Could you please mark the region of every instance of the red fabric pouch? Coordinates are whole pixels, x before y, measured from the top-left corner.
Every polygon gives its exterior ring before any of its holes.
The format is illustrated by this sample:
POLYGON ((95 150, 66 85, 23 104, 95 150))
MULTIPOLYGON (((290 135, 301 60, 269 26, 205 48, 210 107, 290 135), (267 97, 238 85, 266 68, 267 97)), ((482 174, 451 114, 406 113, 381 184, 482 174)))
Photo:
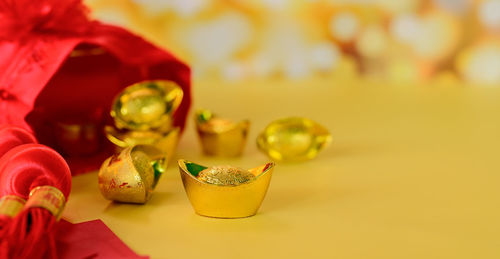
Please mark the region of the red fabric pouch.
POLYGON ((183 128, 191 101, 190 86, 190 68, 170 53, 119 27, 89 20, 87 16, 88 11, 79 0, 0 0, 0 126, 5 124, 18 126, 33 131, 39 142, 52 147, 64 155, 74 174, 96 169, 112 149, 103 134, 103 125, 112 123, 109 112, 112 100, 124 87, 143 80, 164 79, 175 81, 184 91, 184 98, 174 117, 174 125, 183 128))

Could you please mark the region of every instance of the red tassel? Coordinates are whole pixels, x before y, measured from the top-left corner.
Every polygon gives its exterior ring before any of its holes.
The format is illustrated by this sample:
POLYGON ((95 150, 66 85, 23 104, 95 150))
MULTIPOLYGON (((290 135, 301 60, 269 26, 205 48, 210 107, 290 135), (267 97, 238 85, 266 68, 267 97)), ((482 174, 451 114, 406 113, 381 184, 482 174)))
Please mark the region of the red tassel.
MULTIPOLYGON (((16 147, 24 144, 37 143, 35 137, 29 132, 23 129, 15 127, 7 126, 2 126, 0 129, 0 158, 6 153, 10 150, 16 147)), ((0 240, 4 234, 3 230, 5 225, 9 224, 11 217, 4 215, 0 215, 0 240)), ((5 192, 0 188, 0 197, 7 195, 12 195, 12 193, 5 192)), ((5 258, 1 252, 0 254, 0 258, 5 258)), ((4 249, 0 248, 0 251, 4 251, 4 249)))
MULTIPOLYGON (((14 148, 9 151, 0 158, 0 186, 3 192, 7 192, 28 199, 29 193, 38 186, 52 186, 61 191, 67 199, 71 186, 71 174, 68 166, 62 157, 55 151, 45 146, 37 144, 26 144, 14 148)), ((56 249, 53 234, 57 221, 54 215, 46 209, 42 208, 29 208, 24 210, 17 216, 5 227, 4 234, 0 247, 0 255, 4 258, 57 258, 56 249)))

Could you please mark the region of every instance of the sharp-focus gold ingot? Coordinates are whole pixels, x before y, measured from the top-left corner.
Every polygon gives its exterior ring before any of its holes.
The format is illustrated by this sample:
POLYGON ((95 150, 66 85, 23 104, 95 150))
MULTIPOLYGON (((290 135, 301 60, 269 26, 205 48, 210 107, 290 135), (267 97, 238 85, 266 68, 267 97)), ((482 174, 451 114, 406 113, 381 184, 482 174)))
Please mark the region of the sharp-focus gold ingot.
POLYGON ((172 116, 182 101, 183 93, 182 89, 175 82, 164 80, 156 80, 154 81, 146 81, 134 84, 124 89, 115 99, 112 106, 111 115, 115 119, 115 124, 118 129, 141 130, 158 130, 164 132, 169 131, 172 125, 172 116))
POLYGON ((150 130, 146 131, 118 130, 111 126, 106 126, 105 129, 106 136, 111 142, 117 146, 117 151, 120 151, 124 148, 131 147, 137 145, 153 145, 164 153, 167 162, 169 162, 174 153, 175 149, 177 145, 180 131, 180 128, 176 127, 169 131, 165 133, 150 130))
POLYGON ((216 117, 213 113, 207 110, 201 110, 196 113, 196 121, 197 131, 199 136, 203 151, 206 155, 217 156, 223 156, 227 157, 238 156, 242 154, 246 141, 250 122, 246 120, 237 123, 224 119, 216 117))
POLYGON ((273 159, 279 161, 300 161, 314 158, 326 145, 330 143, 332 138, 329 132, 321 125, 309 119, 296 117, 277 120, 267 126, 257 139, 257 145, 260 150, 265 153, 273 159))
POLYGON ((99 181, 99 189, 105 198, 114 201, 130 203, 145 203, 150 199, 152 192, 156 185, 160 177, 167 167, 167 162, 162 151, 150 145, 136 145, 138 146, 129 147, 105 160, 100 169, 98 177, 99 181))
POLYGON ((226 166, 210 168, 184 160, 179 160, 178 162, 181 176, 187 195, 196 213, 203 216, 221 218, 239 218, 252 216, 256 214, 266 194, 271 178, 274 166, 273 162, 245 171, 253 175, 253 177, 249 177, 241 175, 229 178, 234 178, 230 181, 237 184, 221 185, 219 179, 228 179, 227 173, 232 174, 238 171, 241 172, 246 170, 226 166), (221 169, 225 175, 217 178, 216 184, 206 182, 206 173, 214 175, 214 172, 208 172, 205 170, 212 171, 221 169), (245 178, 244 182, 241 178, 245 178))

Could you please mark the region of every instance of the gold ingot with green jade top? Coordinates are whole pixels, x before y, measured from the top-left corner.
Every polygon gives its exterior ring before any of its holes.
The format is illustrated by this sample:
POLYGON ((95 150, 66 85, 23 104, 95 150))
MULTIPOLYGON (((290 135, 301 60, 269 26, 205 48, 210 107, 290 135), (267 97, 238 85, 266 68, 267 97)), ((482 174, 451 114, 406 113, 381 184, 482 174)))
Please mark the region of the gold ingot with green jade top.
POLYGON ((274 167, 273 162, 248 170, 230 166, 220 166, 208 167, 197 164, 182 159, 178 161, 181 177, 188 197, 196 213, 203 216, 221 218, 235 218, 248 217, 256 214, 266 194, 271 178, 274 167))
POLYGON ((146 203, 150 198, 155 187, 160 177, 166 169, 167 163, 163 152, 150 145, 136 145, 138 146, 128 147, 119 153, 112 156, 103 162, 98 175, 98 182, 99 188, 103 196, 107 199, 120 202, 131 203, 146 203))
POLYGON ((199 110, 195 116, 197 130, 203 151, 207 155, 229 157, 239 156, 243 151, 247 138, 250 122, 246 120, 236 123, 229 120, 218 117, 208 110, 199 110))

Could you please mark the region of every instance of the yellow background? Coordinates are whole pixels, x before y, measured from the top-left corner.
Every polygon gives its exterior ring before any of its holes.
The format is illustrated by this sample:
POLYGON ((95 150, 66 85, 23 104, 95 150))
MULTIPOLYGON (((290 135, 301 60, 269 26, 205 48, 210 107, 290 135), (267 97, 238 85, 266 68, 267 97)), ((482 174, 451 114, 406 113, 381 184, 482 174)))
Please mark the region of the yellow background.
POLYGON ((350 78, 365 78, 395 82, 427 82, 442 77, 474 84, 496 86, 500 84, 500 0, 319 0, 255 0, 251 1, 231 0, 84 0, 92 10, 92 17, 104 22, 122 26, 173 52, 193 68, 195 78, 220 78, 224 80, 245 81, 249 79, 282 77, 292 80, 327 74, 341 74, 350 78))
POLYGON ((154 258, 438 258, 500 258, 500 166, 499 162, 500 134, 500 89, 452 85, 445 82, 424 86, 396 84, 392 85, 362 81, 342 81, 316 77, 311 79, 294 81, 268 80, 235 83, 214 81, 194 81, 194 108, 208 108, 225 117, 236 119, 251 119, 252 125, 244 157, 230 160, 202 156, 191 118, 174 159, 183 158, 206 165, 229 164, 250 169, 269 161, 267 157, 257 151, 255 141, 257 134, 272 120, 288 116, 306 116, 324 125, 333 133, 333 143, 314 160, 302 163, 278 163, 267 195, 258 214, 253 217, 241 219, 216 219, 199 216, 195 214, 184 192, 176 162, 172 162, 147 205, 116 204, 104 199, 98 191, 96 172, 74 177, 72 192, 63 217, 75 223, 100 218, 127 244, 138 253, 150 255, 154 258))

